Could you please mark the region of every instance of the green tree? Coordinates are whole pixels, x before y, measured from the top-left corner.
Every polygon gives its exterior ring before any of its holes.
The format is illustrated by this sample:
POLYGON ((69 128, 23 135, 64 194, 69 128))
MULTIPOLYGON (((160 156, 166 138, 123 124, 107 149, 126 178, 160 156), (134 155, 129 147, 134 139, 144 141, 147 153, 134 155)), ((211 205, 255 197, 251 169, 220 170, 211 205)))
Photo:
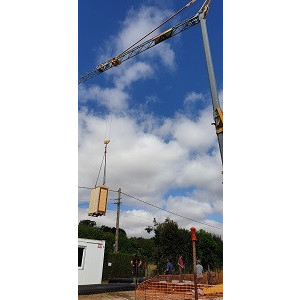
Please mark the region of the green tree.
POLYGON ((222 236, 218 236, 214 235, 212 236, 217 245, 217 256, 218 264, 218 268, 222 269, 223 267, 223 241, 221 237, 222 236))
POLYGON ((106 232, 101 229, 102 228, 97 227, 93 227, 89 225, 85 225, 79 224, 78 227, 78 236, 79 238, 90 239, 101 240, 105 240, 106 243, 105 248, 105 252, 111 252, 113 251, 113 247, 115 240, 115 235, 110 232, 106 232))
MULTIPOLYGON (((168 218, 162 224, 155 221, 153 227, 155 236, 149 239, 133 237, 128 238, 124 230, 120 228, 119 241, 119 252, 130 255, 136 253, 141 256, 147 261, 157 263, 161 273, 165 268, 167 259, 171 260, 177 271, 177 257, 182 254, 186 268, 186 272, 190 273, 193 271, 192 248, 191 235, 190 231, 179 227, 177 223, 168 218)), ((207 270, 208 264, 211 270, 223 268, 223 242, 220 236, 213 235, 203 230, 196 232, 197 238, 196 246, 197 252, 197 258, 201 259, 203 267, 207 270)), ((115 229, 104 225, 97 227, 94 221, 84 220, 78 224, 78 237, 89 239, 102 240, 106 241, 105 253, 110 253, 114 251, 115 235, 115 229)))
POLYGON ((217 243, 213 237, 213 235, 203 230, 201 230, 197 232, 197 244, 196 242, 198 256, 200 259, 204 268, 208 270, 208 266, 212 269, 218 269, 222 267, 222 262, 220 259, 219 255, 220 247, 217 243))
MULTIPOLYGON (((182 254, 187 272, 189 273, 193 272, 193 265, 192 248, 191 235, 190 231, 182 228, 179 228, 177 223, 167 218, 164 222, 157 225, 154 230, 155 234, 154 241, 155 249, 154 254, 156 261, 161 267, 160 271, 164 270, 166 259, 169 258, 174 264, 176 270, 177 267, 177 259, 179 254, 182 254)), ((203 230, 201 230, 196 233, 197 237, 196 248, 197 256, 202 262, 203 267, 207 269, 209 264, 210 269, 221 269, 223 266, 223 243, 222 239, 203 230)))
POLYGON ((174 266, 176 266, 178 254, 182 252, 182 235, 177 223, 168 218, 163 222, 156 226, 154 230, 155 234, 154 240, 155 248, 155 252, 154 252, 158 262, 164 267, 166 263, 167 259, 169 259, 173 262, 174 266))
POLYGON ((79 225, 84 225, 94 227, 96 226, 96 222, 95 221, 87 220, 81 220, 79 223, 79 225))
MULTIPOLYGON (((120 253, 126 253, 132 255, 137 252, 140 255, 145 256, 148 262, 154 260, 153 253, 155 248, 153 239, 136 238, 136 237, 127 238, 126 233, 123 229, 120 229, 119 234, 119 247, 118 249, 120 253)), ((115 237, 115 227, 112 228, 104 225, 100 227, 92 226, 92 224, 88 222, 80 222, 78 226, 78 237, 80 238, 100 240, 105 240, 106 242, 105 253, 112 252, 114 251, 115 237)))

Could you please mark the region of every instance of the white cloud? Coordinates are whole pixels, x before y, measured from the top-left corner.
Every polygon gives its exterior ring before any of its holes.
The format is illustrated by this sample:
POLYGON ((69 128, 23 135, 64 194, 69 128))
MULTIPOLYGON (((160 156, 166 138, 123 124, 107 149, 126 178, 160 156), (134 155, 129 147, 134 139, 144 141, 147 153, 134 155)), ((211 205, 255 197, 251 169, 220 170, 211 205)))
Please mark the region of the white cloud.
POLYGON ((124 69, 114 78, 114 82, 115 86, 111 88, 102 88, 97 85, 87 87, 84 85, 79 85, 79 100, 82 106, 86 101, 96 101, 101 107, 101 105, 107 108, 111 112, 127 110, 129 106, 128 102, 130 98, 129 94, 124 90, 127 88, 134 82, 139 80, 148 78, 153 75, 153 70, 150 65, 142 62, 137 62, 132 65, 128 68, 124 69))
MULTIPOLYGON (((163 125, 159 130, 159 134, 163 137, 168 137, 172 135, 181 147, 188 149, 190 151, 196 151, 201 153, 205 153, 212 147, 216 147, 217 143, 216 136, 214 128, 211 124, 213 122, 212 111, 212 107, 210 106, 200 112, 197 119, 195 120, 190 119, 188 116, 181 114, 177 114, 174 119, 167 118, 163 125)), ((195 111, 194 114, 195 117, 195 111)))
POLYGON ((122 76, 115 78, 115 84, 117 88, 121 90, 130 85, 134 82, 141 79, 145 79, 150 77, 154 74, 153 70, 150 65, 142 62, 138 62, 128 67, 130 68, 125 68, 123 73, 122 76))
MULTIPOLYGON (((153 214, 150 213, 144 210, 137 210, 125 210, 120 213, 120 227, 126 231, 127 236, 131 236, 149 238, 153 236, 153 232, 149 235, 145 230, 145 228, 153 225, 153 214)), ((105 216, 97 217, 91 217, 87 216, 87 209, 79 209, 78 221, 83 220, 91 220, 96 222, 97 226, 105 225, 111 227, 116 227, 116 211, 108 210, 107 211, 105 216)))
MULTIPOLYGON (((112 125, 111 137, 105 135, 109 121, 100 116, 92 115, 83 109, 79 114, 79 185, 89 187, 94 186, 103 154, 104 148, 103 141, 106 137, 111 139, 108 149, 107 158, 107 185, 113 190, 117 190, 120 186, 123 192, 160 207, 164 206, 164 194, 170 189, 186 188, 194 186, 196 190, 190 195, 181 197, 172 196, 167 199, 166 206, 169 210, 176 212, 181 211, 182 215, 197 220, 202 220, 211 213, 222 212, 222 185, 221 164, 214 131, 211 132, 212 138, 208 137, 205 141, 205 147, 200 142, 191 140, 195 131, 195 140, 202 136, 200 131, 205 129, 208 111, 200 112, 195 122, 182 115, 170 118, 162 124, 146 114, 137 120, 127 114, 119 115, 111 115, 112 125), (161 132, 169 135, 169 140, 165 141, 162 137, 161 132), (204 151, 211 148, 215 149, 212 156, 204 151), (150 126, 151 130, 144 130, 150 126)), ((123 203, 157 216, 158 210, 129 197, 124 196, 123 203)), ((186 220, 162 212, 161 222, 168 216, 177 221, 184 227, 186 220)), ((79 200, 89 200, 89 190, 79 189, 79 200)), ((131 227, 130 232, 135 235, 139 234, 144 223, 140 222, 141 226, 131 227)), ((102 176, 98 183, 102 184, 102 176)))
POLYGON ((167 209, 171 211, 184 216, 188 216, 193 219, 200 220, 204 219, 206 215, 213 213, 213 209, 211 205, 207 202, 203 202, 199 199, 194 199, 191 197, 184 197, 180 196, 174 197, 170 196, 167 200, 167 204, 166 205, 167 209))
POLYGON ((175 53, 171 47, 171 45, 166 42, 164 42, 152 48, 151 51, 146 52, 145 54, 150 57, 153 57, 158 56, 163 64, 167 67, 172 71, 176 70, 175 53))
MULTIPOLYGON (((121 22, 121 28, 120 32, 110 37, 105 47, 100 48, 96 63, 104 62, 119 54, 151 31, 170 16, 172 12, 168 10, 161 10, 155 7, 142 5, 139 9, 135 10, 133 9, 129 10, 124 21, 121 22)), ((166 42, 165 42, 152 48, 151 51, 147 51, 137 56, 140 61, 145 57, 158 57, 164 64, 166 66, 173 70, 175 69, 175 54, 170 45, 166 42)), ((163 31, 159 29, 144 39, 143 42, 158 34, 163 31)), ((116 67, 113 72, 110 72, 106 75, 111 75, 118 74, 120 68, 116 67)))
POLYGON ((79 85, 79 102, 93 101, 97 101, 99 105, 102 105, 107 108, 111 111, 117 110, 118 111, 122 110, 127 109, 128 105, 129 104, 125 101, 129 99, 129 95, 121 89, 117 88, 102 88, 96 85, 90 87, 86 87, 83 85, 79 85))
POLYGON ((202 101, 200 100, 204 101, 205 99, 204 95, 202 93, 198 93, 193 91, 194 92, 190 92, 185 96, 184 103, 186 105, 190 103, 194 103, 199 100, 202 101))
POLYGON ((202 224, 191 222, 187 223, 184 225, 181 226, 189 231, 191 227, 195 227, 197 231, 198 230, 202 229, 206 231, 217 235, 223 237, 223 232, 219 228, 223 229, 223 224, 220 223, 212 220, 206 219, 203 222, 206 224, 200 223, 202 224), (207 224, 209 225, 204 225, 207 224))
MULTIPOLYGON (((126 187, 126 190, 137 196, 141 195, 146 197, 150 195, 154 200, 153 196, 159 192, 160 197, 168 187, 174 181, 173 174, 178 172, 182 161, 185 159, 187 152, 178 145, 176 141, 166 144, 158 137, 150 133, 145 133, 142 126, 128 116, 119 117, 113 116, 112 121, 113 127, 112 140, 108 147, 108 167, 107 174, 115 188, 122 187, 126 187)), ((96 178, 103 152, 103 144, 101 150, 101 140, 98 139, 104 135, 107 121, 99 117, 92 116, 85 112, 79 113, 79 173, 80 185, 89 186, 94 182, 96 178), (94 165, 92 168, 91 161, 94 165)))

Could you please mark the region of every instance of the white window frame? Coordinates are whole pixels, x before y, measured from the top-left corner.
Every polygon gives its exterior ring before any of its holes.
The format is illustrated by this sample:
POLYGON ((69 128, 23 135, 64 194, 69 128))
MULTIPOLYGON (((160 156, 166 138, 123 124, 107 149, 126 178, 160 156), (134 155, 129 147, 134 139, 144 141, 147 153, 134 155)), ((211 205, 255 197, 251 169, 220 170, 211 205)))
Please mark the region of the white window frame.
POLYGON ((78 270, 82 270, 84 269, 84 265, 86 253, 86 248, 88 247, 84 246, 78 245, 78 248, 82 248, 83 250, 82 258, 81 262, 81 266, 78 266, 78 270))

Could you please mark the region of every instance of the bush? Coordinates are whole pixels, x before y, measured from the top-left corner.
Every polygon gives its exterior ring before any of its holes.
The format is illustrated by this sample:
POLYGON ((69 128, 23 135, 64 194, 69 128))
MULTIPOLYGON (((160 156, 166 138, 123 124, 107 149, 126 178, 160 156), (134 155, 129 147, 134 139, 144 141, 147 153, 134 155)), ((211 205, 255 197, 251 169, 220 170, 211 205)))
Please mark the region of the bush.
MULTIPOLYGON (((133 278, 131 261, 133 257, 133 254, 117 253, 107 253, 105 256, 104 260, 103 271, 103 280, 108 280, 114 278, 133 278), (108 265, 109 261, 113 265, 109 266, 108 265)), ((145 271, 142 263, 139 269, 139 271, 140 277, 144 277, 145 271)), ((145 261, 145 257, 143 256, 139 256, 143 263, 145 261)))

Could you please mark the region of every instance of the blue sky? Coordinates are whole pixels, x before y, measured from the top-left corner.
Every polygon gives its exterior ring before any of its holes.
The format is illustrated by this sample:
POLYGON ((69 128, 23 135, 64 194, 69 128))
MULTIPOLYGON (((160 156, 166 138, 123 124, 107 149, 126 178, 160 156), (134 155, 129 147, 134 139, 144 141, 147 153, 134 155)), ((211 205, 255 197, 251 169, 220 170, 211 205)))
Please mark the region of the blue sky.
MULTIPOLYGON (((84 83, 79 86, 79 186, 94 186, 104 150, 103 140, 108 137, 112 142, 108 145, 107 186, 114 190, 120 188, 126 193, 153 204, 162 207, 198 221, 221 227, 223 222, 222 185, 222 167, 214 128, 209 124, 213 122, 208 78, 199 23, 174 37, 84 83)), ((78 71, 80 75, 118 54, 187 3, 187 1, 96 1, 90 2, 79 0, 78 55, 78 71)), ((168 217, 178 222, 180 226, 188 228, 192 226, 221 234, 219 230, 173 216, 124 196, 122 200, 120 227, 125 229, 128 235, 149 237, 144 228, 151 224, 154 216, 159 222, 168 217)), ((207 18, 207 24, 216 78, 221 104, 223 92, 223 1, 212 1, 207 18)), ((157 31, 153 36, 194 15, 201 5, 202 1, 197 1, 157 31)), ((79 219, 86 219, 89 195, 88 190, 79 189, 79 219)), ((106 216, 95 219, 99 225, 115 226, 115 204, 109 204, 106 216)), ((113 199, 118 196, 112 192, 108 198, 113 199)))

